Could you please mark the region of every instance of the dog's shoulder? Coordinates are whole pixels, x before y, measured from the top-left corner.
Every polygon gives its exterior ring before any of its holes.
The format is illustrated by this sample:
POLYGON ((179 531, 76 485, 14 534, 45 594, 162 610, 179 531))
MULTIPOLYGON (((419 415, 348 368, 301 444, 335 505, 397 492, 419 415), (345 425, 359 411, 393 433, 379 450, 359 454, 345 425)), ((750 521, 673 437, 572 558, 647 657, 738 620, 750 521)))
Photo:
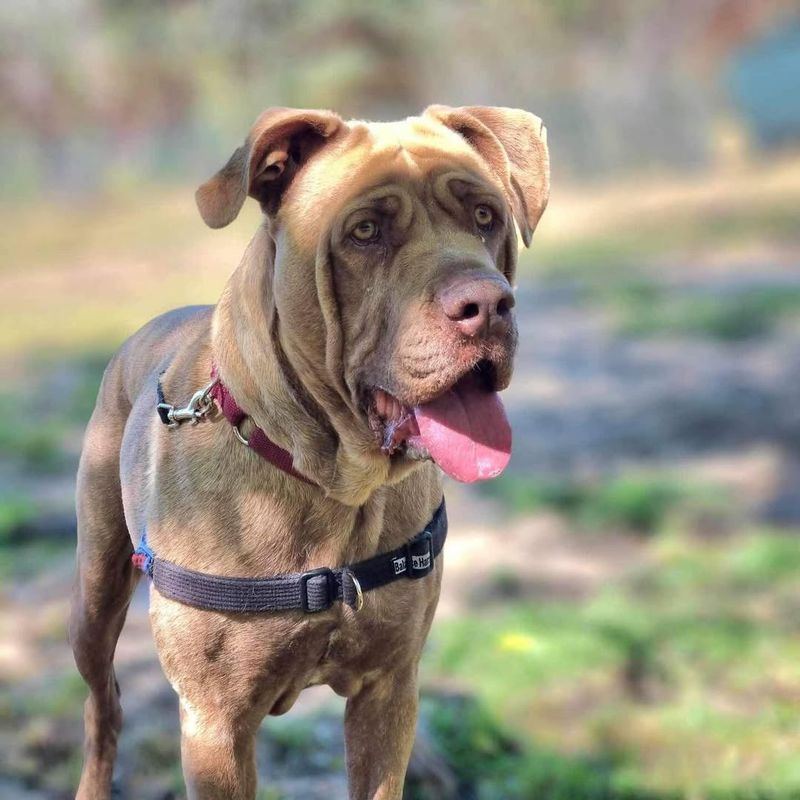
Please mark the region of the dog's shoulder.
POLYGON ((111 360, 106 370, 105 382, 116 376, 121 389, 131 402, 151 376, 163 373, 181 351, 200 348, 208 343, 214 306, 208 305, 192 305, 171 310, 152 319, 127 339, 111 360))

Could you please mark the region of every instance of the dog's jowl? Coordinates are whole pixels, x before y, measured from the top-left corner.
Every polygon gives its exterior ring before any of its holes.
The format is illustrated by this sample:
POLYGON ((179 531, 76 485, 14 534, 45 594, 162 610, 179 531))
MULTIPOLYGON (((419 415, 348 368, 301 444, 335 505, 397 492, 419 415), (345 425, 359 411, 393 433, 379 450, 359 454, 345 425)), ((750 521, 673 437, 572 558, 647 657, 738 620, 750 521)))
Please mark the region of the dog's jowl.
POLYGON ((446 527, 440 472, 469 483, 500 474, 510 457, 511 433, 499 394, 511 380, 516 337, 513 285, 519 240, 528 245, 549 196, 545 128, 533 114, 506 108, 433 106, 417 117, 394 123, 349 122, 328 111, 269 109, 256 121, 244 144, 196 194, 201 215, 212 228, 231 223, 249 195, 261 204, 263 220, 216 306, 177 309, 148 323, 123 346, 107 368, 86 436, 78 477, 79 565, 69 630, 77 664, 90 689, 85 712, 85 757, 78 795, 83 800, 108 798, 122 716, 112 657, 133 589, 143 575, 152 582, 149 613, 163 671, 180 697, 183 769, 189 798, 255 798, 254 734, 265 715, 287 712, 303 688, 324 682, 346 698, 346 760, 351 798, 400 798, 415 731, 418 661, 439 598, 446 527))

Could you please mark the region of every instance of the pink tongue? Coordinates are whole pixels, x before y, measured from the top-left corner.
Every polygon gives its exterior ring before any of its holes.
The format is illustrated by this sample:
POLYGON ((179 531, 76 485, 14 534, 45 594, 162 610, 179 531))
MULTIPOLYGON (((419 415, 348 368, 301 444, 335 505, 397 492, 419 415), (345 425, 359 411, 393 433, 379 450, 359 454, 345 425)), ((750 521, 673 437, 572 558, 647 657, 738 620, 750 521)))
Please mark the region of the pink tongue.
POLYGON ((498 393, 485 390, 472 380, 463 380, 441 397, 414 409, 421 440, 435 462, 450 476, 460 481, 468 483, 495 477, 507 467, 511 451, 511 430, 498 393))

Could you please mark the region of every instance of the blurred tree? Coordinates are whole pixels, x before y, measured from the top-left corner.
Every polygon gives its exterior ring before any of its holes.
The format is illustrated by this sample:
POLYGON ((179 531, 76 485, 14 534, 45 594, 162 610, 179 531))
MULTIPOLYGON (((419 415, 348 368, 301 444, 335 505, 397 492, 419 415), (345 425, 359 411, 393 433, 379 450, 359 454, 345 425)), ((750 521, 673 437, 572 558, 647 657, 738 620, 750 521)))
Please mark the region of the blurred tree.
POLYGON ((533 109, 549 123, 555 168, 585 175, 656 164, 685 166, 704 159, 714 122, 724 98, 700 55, 739 41, 744 32, 778 17, 788 2, 773 0, 755 3, 736 0, 559 0, 538 3, 491 0, 396 1, 226 0, 68 0, 39 4, 10 0, 0 7, 0 131, 0 165, 7 177, 4 190, 93 188, 119 172, 144 178, 200 174, 242 136, 247 126, 266 105, 332 106, 345 115, 382 118, 414 113, 429 102, 505 104, 533 109))

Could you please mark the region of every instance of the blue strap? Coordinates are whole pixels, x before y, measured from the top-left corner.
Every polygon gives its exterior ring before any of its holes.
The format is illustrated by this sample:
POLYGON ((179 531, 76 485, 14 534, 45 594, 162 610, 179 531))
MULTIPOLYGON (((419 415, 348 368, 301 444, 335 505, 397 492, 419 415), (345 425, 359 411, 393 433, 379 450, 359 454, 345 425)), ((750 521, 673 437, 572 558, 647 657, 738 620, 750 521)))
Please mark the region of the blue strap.
POLYGON ((147 534, 145 529, 142 535, 139 545, 134 552, 132 558, 133 564, 152 579, 153 574, 153 567, 155 558, 155 554, 149 546, 147 542, 147 534))

